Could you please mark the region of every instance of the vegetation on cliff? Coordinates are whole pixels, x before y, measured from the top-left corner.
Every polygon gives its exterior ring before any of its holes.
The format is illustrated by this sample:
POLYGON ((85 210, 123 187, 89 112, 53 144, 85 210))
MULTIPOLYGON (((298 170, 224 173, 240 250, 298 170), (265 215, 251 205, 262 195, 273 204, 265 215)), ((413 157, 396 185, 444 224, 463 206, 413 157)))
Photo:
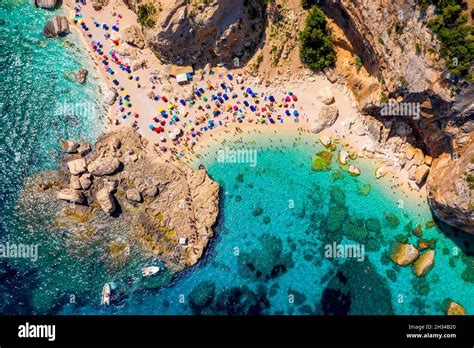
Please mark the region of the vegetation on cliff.
POLYGON ((155 26, 155 21, 153 18, 157 11, 153 4, 151 3, 146 3, 148 4, 139 5, 137 11, 137 20, 142 26, 146 27, 151 28, 155 26))
POLYGON ((304 30, 299 35, 300 45, 300 56, 303 62, 306 63, 311 70, 318 72, 335 64, 336 58, 332 47, 331 32, 327 24, 326 18, 323 12, 318 7, 314 6, 310 11, 306 21, 304 30))
POLYGON ((462 12, 468 7, 464 0, 417 0, 422 11, 426 10, 431 3, 436 6, 437 15, 426 24, 434 32, 441 43, 440 54, 447 62, 450 73, 456 78, 472 80, 471 67, 471 63, 474 59, 474 48, 473 27, 467 24, 468 20, 468 15, 462 12))

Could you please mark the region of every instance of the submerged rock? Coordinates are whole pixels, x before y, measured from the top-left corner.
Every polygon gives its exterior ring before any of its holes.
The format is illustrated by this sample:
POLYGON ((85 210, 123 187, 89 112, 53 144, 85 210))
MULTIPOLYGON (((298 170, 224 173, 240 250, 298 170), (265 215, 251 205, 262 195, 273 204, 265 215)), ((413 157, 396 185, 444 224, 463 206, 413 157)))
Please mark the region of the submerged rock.
POLYGON ((413 265, 413 270, 415 274, 419 277, 424 276, 434 265, 434 261, 435 251, 433 250, 429 250, 423 254, 420 255, 413 265))
POLYGON ((449 300, 446 312, 446 314, 451 316, 452 315, 457 316, 462 315, 466 315, 466 312, 464 307, 458 303, 453 301, 449 300))
POLYGON ((80 69, 75 73, 75 77, 76 81, 80 84, 84 84, 86 81, 88 74, 88 70, 86 69, 80 69))
POLYGON ((57 5, 57 0, 33 0, 34 5, 37 7, 45 9, 54 9, 57 5))
POLYGON ((333 159, 333 155, 331 152, 327 151, 321 151, 315 155, 315 157, 312 162, 312 170, 315 171, 329 171, 331 168, 331 164, 333 159))
POLYGON ((411 244, 406 244, 396 243, 391 247, 390 257, 393 262, 401 266, 406 266, 410 264, 416 260, 420 252, 411 244))

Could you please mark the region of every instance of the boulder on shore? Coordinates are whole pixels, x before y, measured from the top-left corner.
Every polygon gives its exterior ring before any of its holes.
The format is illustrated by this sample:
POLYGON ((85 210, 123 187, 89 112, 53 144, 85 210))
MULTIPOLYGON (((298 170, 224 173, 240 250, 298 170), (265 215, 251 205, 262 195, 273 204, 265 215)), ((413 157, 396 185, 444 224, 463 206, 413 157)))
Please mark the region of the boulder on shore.
POLYGON ((142 197, 140 193, 137 189, 136 189, 133 188, 126 191, 126 198, 130 201, 138 203, 142 201, 142 197))
POLYGON ((109 89, 106 93, 104 97, 104 101, 107 105, 112 106, 115 102, 117 98, 117 93, 115 90, 111 89, 109 89))
POLYGON ((107 214, 111 214, 115 211, 116 207, 115 201, 113 196, 112 195, 109 191, 108 187, 103 188, 97 192, 96 197, 103 211, 107 214))
POLYGON ((60 16, 56 16, 44 26, 43 33, 46 38, 54 38, 64 36, 70 33, 69 26, 68 22, 66 17, 60 16))
POLYGON ((330 87, 327 87, 319 89, 316 95, 317 99, 324 104, 329 105, 334 103, 335 101, 335 99, 330 87))
POLYGON ((339 112, 336 106, 332 105, 324 105, 321 109, 317 116, 312 121, 310 126, 312 133, 318 133, 332 126, 338 118, 339 112))
POLYGON ((110 175, 114 174, 118 170, 122 163, 116 158, 112 157, 101 158, 97 159, 88 166, 88 171, 95 176, 101 176, 110 175))
POLYGON ((68 189, 63 189, 57 193, 57 198, 71 203, 78 204, 83 204, 85 200, 85 197, 82 192, 76 190, 68 189))
POLYGON ((84 158, 81 158, 67 162, 67 166, 69 170, 70 174, 75 175, 79 175, 83 173, 87 170, 87 164, 85 159, 84 158))
POLYGON ((76 153, 77 153, 80 144, 72 141, 66 140, 61 140, 60 145, 61 143, 61 148, 63 152, 71 154, 76 153))

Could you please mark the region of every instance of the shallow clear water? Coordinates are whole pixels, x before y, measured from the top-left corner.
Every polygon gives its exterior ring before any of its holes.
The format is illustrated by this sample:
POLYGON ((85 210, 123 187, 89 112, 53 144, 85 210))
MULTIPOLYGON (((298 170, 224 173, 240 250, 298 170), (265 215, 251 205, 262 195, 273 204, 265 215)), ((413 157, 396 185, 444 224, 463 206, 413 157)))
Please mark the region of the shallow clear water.
MULTIPOLYGON (((16 208, 17 197, 24 179, 33 173, 58 166, 60 156, 58 140, 66 138, 94 140, 104 128, 105 111, 100 103, 101 86, 92 70, 87 85, 81 87, 63 75, 90 63, 72 34, 66 39, 76 44, 71 46, 60 40, 42 39, 42 27, 54 13, 33 8, 29 1, 0 1, 0 19, 7 20, 0 28, 0 91, 2 136, 0 140, 0 241, 37 242, 41 248, 40 258, 36 263, 20 260, 0 260, 0 313, 121 314, 335 314, 442 314, 443 300, 450 298, 462 304, 469 313, 474 313, 473 284, 464 280, 474 281, 472 257, 452 255, 457 245, 466 250, 471 240, 448 230, 449 238, 436 227, 424 228, 432 218, 426 203, 420 204, 405 199, 402 193, 392 188, 388 178, 378 181, 373 178, 374 165, 358 159, 363 175, 354 179, 333 163, 333 167, 339 174, 335 178, 333 172, 316 173, 311 170, 311 160, 316 152, 322 150, 314 136, 270 135, 246 136, 240 146, 257 149, 257 165, 221 163, 215 160, 216 149, 210 150, 204 162, 211 177, 221 184, 220 217, 212 240, 204 258, 194 267, 178 275, 166 287, 129 293, 115 306, 105 309, 99 307, 100 286, 110 277, 107 261, 101 258, 102 247, 98 240, 93 249, 74 254, 66 252, 65 239, 46 230, 51 220, 47 212, 30 212, 33 222, 18 214, 16 208), (416 278, 411 269, 396 266, 386 257, 391 241, 407 237, 412 244, 418 241, 411 231, 419 224, 423 226, 423 238, 436 240, 436 266, 423 278, 416 278), (364 244, 365 261, 324 257, 324 247, 335 242, 345 244, 364 244), (71 101, 76 102, 77 110, 63 111, 71 101), (93 112, 84 112, 87 103, 92 103, 93 112)), ((141 267, 139 259, 114 276, 127 277, 141 267)))
MULTIPOLYGON (((1 0, 0 6, 0 121, 0 239, 3 243, 17 241, 22 242, 23 233, 28 230, 27 226, 21 224, 15 210, 16 199, 24 179, 31 174, 45 169, 58 168, 60 157, 59 140, 72 138, 93 140, 103 131, 107 113, 101 102, 101 91, 103 87, 94 72, 86 52, 80 45, 79 39, 75 34, 59 40, 43 38, 42 27, 58 12, 37 9, 27 0, 1 0), (81 86, 66 76, 82 67, 88 68, 90 73, 87 84, 81 86)), ((28 306, 32 291, 37 285, 30 282, 36 278, 34 271, 12 269, 4 260, 0 260, 2 284, 0 288, 0 312, 18 312, 29 311, 28 306)), ((34 265, 25 266, 34 269, 34 265)), ((29 231, 35 234, 39 231, 29 231)))

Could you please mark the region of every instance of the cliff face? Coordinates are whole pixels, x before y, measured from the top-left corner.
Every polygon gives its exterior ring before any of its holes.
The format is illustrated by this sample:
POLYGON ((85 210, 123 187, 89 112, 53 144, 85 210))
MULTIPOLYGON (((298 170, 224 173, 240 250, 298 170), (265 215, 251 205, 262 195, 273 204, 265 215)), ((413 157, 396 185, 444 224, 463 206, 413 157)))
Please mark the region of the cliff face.
POLYGON ((459 157, 455 158, 448 154, 443 154, 437 159, 433 165, 432 171, 427 183, 428 187, 430 205, 440 219, 450 225, 455 226, 467 232, 474 234, 474 201, 472 198, 474 184, 468 181, 469 176, 474 177, 474 143, 459 157))
MULTIPOLYGON (((154 0, 150 2, 157 10, 154 27, 144 29, 146 39, 150 46, 162 60, 179 64, 192 63, 199 66, 208 63, 222 63, 234 64, 234 58, 238 58, 243 62, 249 58, 254 49, 260 41, 264 26, 264 9, 260 0, 235 0, 231 1, 217 0, 210 1, 190 0, 167 1, 154 0)), ((129 0, 125 2, 137 12, 139 6, 135 0, 129 0)))
POLYGON ((155 256, 162 260, 173 273, 197 262, 213 234, 212 228, 218 216, 218 184, 211 180, 204 169, 193 171, 186 166, 176 165, 162 160, 139 134, 129 128, 103 135, 88 153, 88 146, 63 141, 63 149, 68 152, 63 159, 61 171, 40 173, 28 179, 19 201, 22 211, 39 211, 37 204, 54 206, 55 221, 54 226, 57 231, 68 231, 66 245, 72 246, 79 240, 92 245, 98 240, 104 240, 108 247, 108 257, 120 265, 129 261, 131 248, 146 256, 155 256))
MULTIPOLYGON (((474 124, 474 88, 468 85, 461 87, 457 95, 451 97, 451 87, 447 81, 447 76, 444 62, 439 57, 440 45, 435 36, 424 24, 435 12, 431 6, 425 15, 418 12, 414 1, 369 0, 340 0, 335 2, 327 0, 322 3, 325 12, 343 32, 352 45, 352 54, 360 56, 365 69, 373 76, 377 78, 386 96, 393 102, 415 103, 421 105, 421 117, 382 117, 380 107, 382 98, 373 94, 380 93, 376 88, 374 93, 362 93, 364 84, 369 85, 372 80, 353 82, 349 76, 343 76, 356 96, 361 111, 377 118, 382 122, 388 137, 382 137, 381 142, 383 146, 395 143, 394 153, 403 153, 406 146, 394 140, 404 139, 434 158, 427 185, 429 201, 435 216, 455 227, 468 232, 474 232, 474 221, 471 209, 474 203, 471 197, 472 191, 466 181, 466 176, 472 166, 471 161, 472 156, 474 124)), ((401 161, 397 164, 402 168, 407 165, 401 161)))
MULTIPOLYGON (((450 100, 449 91, 445 79, 443 62, 439 59, 438 54, 440 47, 430 30, 424 24, 425 18, 417 11, 413 1, 403 0, 399 1, 385 0, 372 1, 362 0, 341 0, 337 2, 331 1, 324 1, 324 8, 327 14, 344 30, 346 35, 355 46, 356 53, 360 56, 365 67, 382 82, 388 93, 393 93, 402 88, 409 93, 425 93, 429 91, 446 100, 450 100)), ((428 11, 427 18, 431 15, 428 11)))

